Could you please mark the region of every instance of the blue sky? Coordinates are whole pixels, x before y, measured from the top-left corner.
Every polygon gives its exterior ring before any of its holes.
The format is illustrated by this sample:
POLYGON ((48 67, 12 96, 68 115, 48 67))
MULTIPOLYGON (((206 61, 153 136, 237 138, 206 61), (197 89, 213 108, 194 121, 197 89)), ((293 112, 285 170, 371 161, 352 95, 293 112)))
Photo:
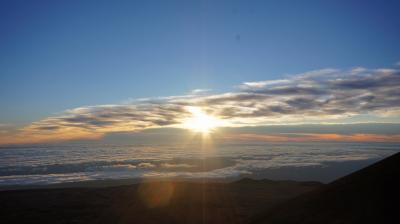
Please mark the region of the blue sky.
MULTIPOLYGON (((189 117, 218 120, 219 126, 230 127, 323 123, 346 124, 371 122, 380 123, 399 123, 400 105, 400 18, 398 1, 188 1, 7 1, 0 1, 0 143, 25 142, 25 139, 34 139, 38 142, 56 139, 66 140, 80 138, 97 139, 109 134, 140 131, 150 128, 184 127, 189 117), (193 89, 207 89, 212 91, 200 94, 190 94, 193 89), (188 113, 192 110, 198 111, 198 116, 188 113), (143 101, 134 101, 141 98, 148 98, 143 101)), ((400 141, 400 130, 392 136, 361 135, 369 132, 365 129, 362 133, 354 132, 350 140, 368 139, 383 141, 400 141)), ((311 136, 306 133, 301 139, 350 139, 344 135, 311 136)), ((256 136, 248 133, 243 137, 257 139, 284 139, 294 136, 256 136)), ((383 124, 391 132, 399 127, 383 124)), ((332 131, 339 134, 333 126, 332 131)))
POLYGON ((388 67, 400 60, 400 16, 397 10, 400 5, 395 1, 318 1, 141 1, 2 1, 0 7, 0 101, 2 108, 0 115, 0 123, 26 123, 66 109, 87 105, 115 103, 131 98, 178 95, 184 94, 193 89, 202 88, 223 92, 243 82, 273 79, 278 79, 287 74, 294 74, 322 68, 348 68, 359 66, 370 68, 388 67))

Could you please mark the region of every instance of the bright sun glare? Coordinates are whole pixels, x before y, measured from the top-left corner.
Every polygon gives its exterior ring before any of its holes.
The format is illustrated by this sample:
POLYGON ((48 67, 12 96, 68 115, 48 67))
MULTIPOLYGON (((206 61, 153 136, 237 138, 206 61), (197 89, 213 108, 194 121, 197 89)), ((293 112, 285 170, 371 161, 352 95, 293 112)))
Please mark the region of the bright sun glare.
POLYGON ((220 126, 222 126, 223 122, 219 119, 208 114, 204 112, 201 108, 197 107, 188 107, 187 109, 192 115, 183 123, 184 127, 191 130, 195 132, 199 132, 205 134, 207 134, 211 132, 216 128, 220 126))

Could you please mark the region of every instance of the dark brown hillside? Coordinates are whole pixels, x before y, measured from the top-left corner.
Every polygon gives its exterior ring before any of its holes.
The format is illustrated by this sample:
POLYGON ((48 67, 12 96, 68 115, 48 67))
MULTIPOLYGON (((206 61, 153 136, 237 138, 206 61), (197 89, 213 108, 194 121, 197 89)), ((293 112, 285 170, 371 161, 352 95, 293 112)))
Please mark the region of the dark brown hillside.
POLYGON ((1 223, 138 223, 142 224, 149 223, 242 223, 253 215, 303 193, 308 192, 321 186, 319 183, 311 182, 277 181, 244 179, 233 183, 198 183, 179 181, 172 181, 150 182, 117 187, 97 188, 77 188, 22 190, 6 191, 0 192, 0 211, 1 223))
POLYGON ((354 173, 339 179, 317 190, 298 197, 287 202, 254 218, 251 223, 285 224, 296 223, 333 223, 400 223, 399 213, 400 191, 400 153, 396 154, 377 163, 354 173))

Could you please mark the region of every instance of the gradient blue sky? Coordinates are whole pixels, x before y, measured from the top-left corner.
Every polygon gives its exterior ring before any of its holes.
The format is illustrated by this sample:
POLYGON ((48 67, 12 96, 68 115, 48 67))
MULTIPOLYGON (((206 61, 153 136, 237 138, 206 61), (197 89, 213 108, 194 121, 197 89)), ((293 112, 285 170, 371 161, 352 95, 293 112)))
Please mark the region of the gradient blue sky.
POLYGON ((389 67, 400 60, 400 1, 394 1, 10 1, 4 0, 0 4, 0 123, 24 124, 67 109, 81 106, 114 103, 133 98, 181 95, 198 88, 211 89, 216 92, 223 92, 243 82, 282 78, 286 74, 294 74, 322 68, 351 68, 357 66, 372 68, 389 67))

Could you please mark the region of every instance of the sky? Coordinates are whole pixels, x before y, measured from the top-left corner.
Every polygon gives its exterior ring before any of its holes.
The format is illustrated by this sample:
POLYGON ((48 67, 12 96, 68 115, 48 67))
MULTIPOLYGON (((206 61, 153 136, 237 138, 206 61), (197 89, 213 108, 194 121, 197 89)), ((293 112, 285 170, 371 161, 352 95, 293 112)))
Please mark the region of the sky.
POLYGON ((397 10, 400 6, 398 1, 196 1, 6 1, 0 2, 0 144, 5 144, 100 138, 117 133, 139 133, 150 129, 184 128, 193 115, 193 108, 222 127, 227 128, 241 138, 259 140, 312 140, 319 139, 351 141, 356 140, 399 141, 400 72, 400 16, 397 10), (238 134, 234 129, 248 126, 264 127, 254 133, 247 131, 238 134), (267 133, 271 125, 291 125, 292 129, 267 133), (374 131, 364 127, 360 129, 354 123, 372 123, 378 128, 374 131), (317 129, 298 129, 304 124, 319 124, 317 129), (355 130, 349 134, 338 130, 339 125, 344 130, 355 130), (331 131, 323 131, 322 125, 331 131))

